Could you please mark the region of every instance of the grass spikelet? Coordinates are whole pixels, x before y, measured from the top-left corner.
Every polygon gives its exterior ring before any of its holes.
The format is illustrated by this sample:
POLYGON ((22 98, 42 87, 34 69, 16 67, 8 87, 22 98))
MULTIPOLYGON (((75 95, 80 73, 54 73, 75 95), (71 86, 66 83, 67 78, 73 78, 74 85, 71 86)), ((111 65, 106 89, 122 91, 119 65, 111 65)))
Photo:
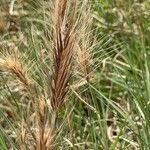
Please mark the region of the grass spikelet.
POLYGON ((90 38, 92 37, 91 26, 90 26, 92 21, 91 12, 90 8, 88 8, 85 6, 89 4, 86 2, 84 2, 83 7, 84 5, 82 12, 83 10, 81 17, 80 25, 81 27, 79 35, 78 42, 76 46, 76 51, 77 57, 76 59, 78 66, 77 66, 80 73, 88 81, 90 81, 90 73, 92 72, 91 61, 92 63, 91 56, 91 52, 93 45, 94 39, 90 38))

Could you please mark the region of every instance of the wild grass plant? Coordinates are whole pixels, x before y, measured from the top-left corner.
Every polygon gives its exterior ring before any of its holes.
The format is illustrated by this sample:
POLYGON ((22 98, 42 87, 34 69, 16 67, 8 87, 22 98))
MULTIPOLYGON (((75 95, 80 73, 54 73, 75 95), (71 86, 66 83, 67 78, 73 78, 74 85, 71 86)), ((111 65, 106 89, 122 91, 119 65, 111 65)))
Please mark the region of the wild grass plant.
POLYGON ((26 150, 30 149, 43 150, 67 150, 71 149, 78 150, 96 150, 137 149, 150 150, 150 144, 149 139, 150 134, 149 127, 150 123, 149 110, 150 84, 149 69, 149 23, 148 19, 149 13, 149 1, 140 2, 128 1, 96 1, 60 0, 46 1, 22 0, 18 1, 12 0, 5 1, 1 0, 0 33, 0 116, 0 149, 4 150, 11 149, 17 149, 26 150), (138 9, 138 13, 134 11, 138 9))

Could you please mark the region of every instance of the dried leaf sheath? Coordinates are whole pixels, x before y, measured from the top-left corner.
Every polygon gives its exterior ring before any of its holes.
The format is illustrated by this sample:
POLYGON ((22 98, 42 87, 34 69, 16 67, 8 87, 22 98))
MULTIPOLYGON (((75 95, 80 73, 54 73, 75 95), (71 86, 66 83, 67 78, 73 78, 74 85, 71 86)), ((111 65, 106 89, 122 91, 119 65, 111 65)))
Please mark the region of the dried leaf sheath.
POLYGON ((66 95, 68 91, 68 85, 71 69, 71 65, 73 52, 74 46, 74 37, 72 25, 72 22, 69 22, 66 23, 65 18, 65 11, 67 3, 67 0, 63 0, 61 1, 57 1, 57 5, 56 8, 54 24, 55 24, 54 31, 54 50, 53 54, 54 68, 53 72, 52 89, 52 96, 51 103, 53 111, 57 112, 60 107, 63 103, 65 99, 66 95), (67 23, 68 23, 68 28, 66 27, 67 25, 67 23))

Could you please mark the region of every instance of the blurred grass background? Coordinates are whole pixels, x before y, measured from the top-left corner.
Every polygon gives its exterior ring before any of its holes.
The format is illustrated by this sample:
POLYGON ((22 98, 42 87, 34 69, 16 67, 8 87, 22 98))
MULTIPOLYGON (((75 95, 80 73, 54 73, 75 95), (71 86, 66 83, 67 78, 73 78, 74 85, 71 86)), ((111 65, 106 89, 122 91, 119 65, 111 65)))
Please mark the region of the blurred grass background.
MULTIPOLYGON (((94 19, 93 26, 96 36, 101 37, 101 42, 95 51, 103 51, 108 55, 105 55, 99 60, 97 62, 94 73, 96 77, 95 81, 81 87, 76 91, 72 91, 70 95, 71 101, 67 104, 69 111, 71 111, 71 119, 69 124, 60 135, 59 142, 57 149, 62 149, 67 150, 72 149, 87 150, 122 150, 127 149, 132 150, 136 149, 145 150, 150 150, 150 77, 150 5, 150 0, 92 0, 93 16, 94 19), (85 100, 93 109, 89 109, 87 105, 78 100, 80 99, 85 100)), ((1 56, 6 48, 8 51, 15 52, 15 48, 26 54, 25 64, 31 67, 31 72, 33 68, 28 60, 35 61, 38 69, 42 64, 37 52, 42 49, 43 55, 46 55, 46 50, 50 48, 48 41, 49 30, 48 29, 49 20, 47 17, 51 7, 47 1, 41 0, 17 0, 14 5, 11 1, 0 0, 1 5, 0 6, 0 42, 1 56), (11 13, 11 3, 13 6, 13 10, 11 13)), ((0 82, 0 104, 0 114, 2 119, 0 121, 0 146, 2 150, 12 147, 17 150, 17 141, 15 141, 13 135, 6 132, 11 126, 15 127, 15 124, 9 122, 11 119, 11 111, 9 112, 6 108, 10 107, 10 100, 4 102, 6 95, 7 95, 7 99, 12 99, 12 95, 18 100, 21 96, 13 89, 11 94, 7 94, 9 90, 3 88, 6 83, 4 80, 5 76, 0 72, 1 77, 0 82), (8 127, 5 126, 9 123, 8 127)), ((37 69, 34 73, 34 80, 43 88, 45 84, 40 75, 41 71, 37 69)), ((65 112, 66 111, 62 109, 60 116, 60 121, 65 112)))

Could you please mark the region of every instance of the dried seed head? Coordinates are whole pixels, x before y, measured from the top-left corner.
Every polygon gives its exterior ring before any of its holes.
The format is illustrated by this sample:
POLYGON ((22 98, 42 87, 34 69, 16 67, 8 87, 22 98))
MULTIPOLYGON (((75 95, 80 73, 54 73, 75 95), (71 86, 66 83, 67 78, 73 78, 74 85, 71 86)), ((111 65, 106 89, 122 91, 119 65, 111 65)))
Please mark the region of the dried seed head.
POLYGON ((56 6, 55 7, 54 18, 53 23, 54 21, 54 32, 53 30, 54 36, 54 40, 53 38, 54 44, 53 55, 54 67, 53 71, 52 88, 52 96, 51 103, 53 111, 58 111, 60 107, 64 103, 68 90, 68 84, 71 72, 72 61, 72 57, 74 49, 74 37, 73 20, 66 22, 65 16, 67 5, 67 0, 57 0, 56 6))
POLYGON ((26 71, 25 69, 21 63, 19 59, 11 57, 5 57, 5 59, 0 59, 0 67, 1 67, 8 70, 13 74, 17 76, 17 77, 20 81, 22 83, 25 85, 28 85, 28 81, 26 71))

